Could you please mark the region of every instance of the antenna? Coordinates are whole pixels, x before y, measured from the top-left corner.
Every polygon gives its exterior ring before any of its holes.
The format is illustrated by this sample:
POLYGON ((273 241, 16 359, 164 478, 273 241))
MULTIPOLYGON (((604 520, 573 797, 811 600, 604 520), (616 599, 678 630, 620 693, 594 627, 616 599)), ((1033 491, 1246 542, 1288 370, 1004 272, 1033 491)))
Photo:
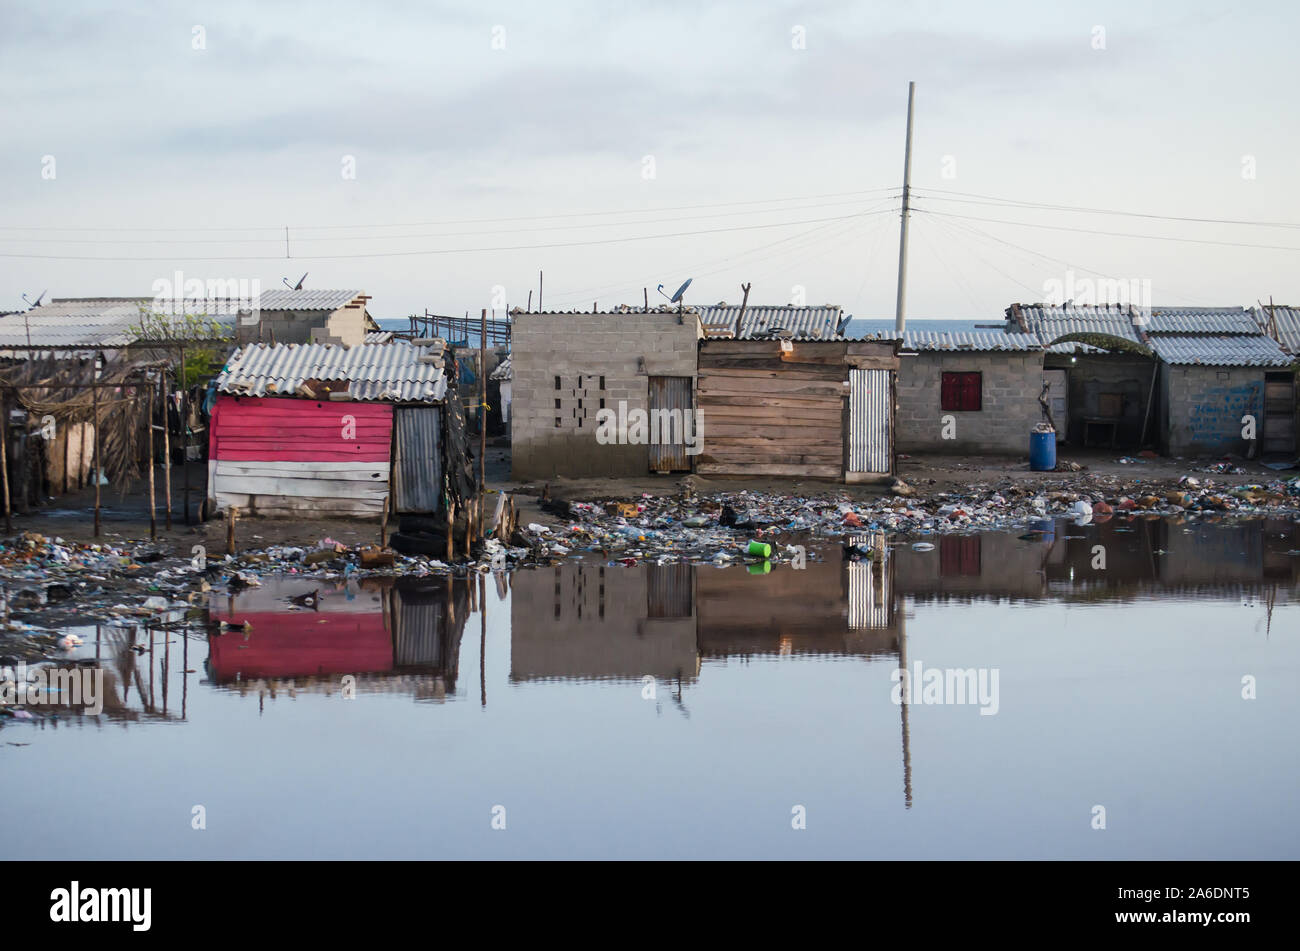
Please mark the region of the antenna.
POLYGON ((28 304, 31 307, 36 307, 40 306, 43 298, 48 291, 49 290, 44 290, 38 296, 35 301, 30 300, 26 294, 21 295, 24 302, 28 304))
POLYGON ((305 280, 309 273, 305 272, 295 285, 290 285, 290 284, 287 278, 282 278, 282 283, 288 288, 292 290, 302 290, 305 280))

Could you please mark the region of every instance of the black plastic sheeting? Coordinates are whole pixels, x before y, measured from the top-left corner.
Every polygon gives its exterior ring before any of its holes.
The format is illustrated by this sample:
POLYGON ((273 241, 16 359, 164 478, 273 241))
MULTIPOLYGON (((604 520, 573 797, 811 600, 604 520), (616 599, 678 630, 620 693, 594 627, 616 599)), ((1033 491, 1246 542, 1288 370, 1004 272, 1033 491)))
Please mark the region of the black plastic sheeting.
POLYGON ((454 357, 449 356, 445 374, 449 384, 444 416, 445 426, 444 456, 446 460, 447 486, 450 501, 463 510, 464 504, 478 496, 477 464, 473 447, 475 434, 470 433, 460 392, 454 357))

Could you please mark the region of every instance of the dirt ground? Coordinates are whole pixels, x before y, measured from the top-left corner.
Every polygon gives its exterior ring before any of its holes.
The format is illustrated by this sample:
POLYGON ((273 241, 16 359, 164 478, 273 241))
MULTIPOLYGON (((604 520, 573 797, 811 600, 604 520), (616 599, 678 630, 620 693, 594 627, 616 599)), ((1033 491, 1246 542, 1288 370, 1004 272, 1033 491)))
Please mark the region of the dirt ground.
MULTIPOLYGON (((1119 464, 1119 453, 1062 451, 1058 461, 1082 465, 1082 471, 1031 472, 1025 458, 922 455, 899 458, 897 474, 922 497, 942 492, 959 493, 975 483, 1068 484, 1083 491, 1114 480, 1143 483, 1156 490, 1188 474, 1226 486, 1269 482, 1296 476, 1300 470, 1272 471, 1257 463, 1236 459, 1231 463, 1246 470, 1242 475, 1200 472, 1214 460, 1146 459, 1136 464, 1119 464)), ((546 484, 553 497, 572 500, 636 498, 642 494, 675 495, 684 475, 651 475, 633 478, 559 479, 522 483, 511 480, 509 446, 489 444, 487 456, 488 490, 511 492, 519 509, 521 522, 556 523, 554 518, 538 510, 537 499, 546 484)), ((247 518, 237 524, 236 543, 239 550, 259 549, 274 545, 312 545, 326 536, 349 546, 379 543, 379 522, 342 519, 301 521, 247 518)), ((173 471, 173 528, 166 531, 161 477, 157 486, 157 538, 153 544, 166 553, 186 556, 194 544, 205 544, 212 555, 225 553, 226 531, 223 521, 198 522, 198 513, 206 477, 205 465, 191 464, 190 524, 186 525, 183 512, 183 472, 173 471)), ((847 485, 826 481, 783 478, 712 479, 691 475, 697 494, 748 491, 766 493, 870 499, 889 491, 887 484, 847 485)), ((93 542, 93 487, 52 501, 47 508, 13 516, 14 532, 33 531, 74 541, 93 542)), ((147 486, 141 485, 124 497, 111 487, 102 487, 101 541, 114 546, 150 544, 147 486)))

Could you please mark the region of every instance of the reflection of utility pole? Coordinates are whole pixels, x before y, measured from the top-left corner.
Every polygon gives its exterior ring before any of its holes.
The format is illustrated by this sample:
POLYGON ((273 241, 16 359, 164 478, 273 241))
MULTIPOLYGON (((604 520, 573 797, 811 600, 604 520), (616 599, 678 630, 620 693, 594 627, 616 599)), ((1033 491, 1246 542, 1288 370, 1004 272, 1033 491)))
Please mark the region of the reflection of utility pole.
POLYGON ((486 707, 486 686, 485 663, 486 635, 486 595, 485 580, 480 573, 479 580, 479 610, 481 622, 480 665, 481 706, 486 707))
POLYGON ((913 803, 910 754, 910 734, 908 712, 908 704, 911 689, 910 674, 908 669, 905 621, 905 612, 900 610, 896 613, 899 635, 899 663, 902 671, 901 712, 901 733, 902 737, 905 808, 910 809, 913 803))
POLYGON ((674 703, 685 718, 690 718, 690 711, 685 707, 683 699, 683 687, 680 669, 677 674, 676 683, 676 688, 672 697, 674 703))

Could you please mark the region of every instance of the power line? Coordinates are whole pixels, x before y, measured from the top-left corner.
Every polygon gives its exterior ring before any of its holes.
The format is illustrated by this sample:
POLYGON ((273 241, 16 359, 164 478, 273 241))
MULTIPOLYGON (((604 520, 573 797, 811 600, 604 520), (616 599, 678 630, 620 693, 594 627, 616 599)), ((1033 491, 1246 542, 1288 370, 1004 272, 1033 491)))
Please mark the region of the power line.
MULTIPOLYGON (((418 222, 342 225, 311 225, 291 226, 298 231, 416 227, 448 225, 560 219, 629 214, 641 214, 709 208, 731 207, 794 201, 807 201, 836 197, 873 195, 888 191, 898 191, 897 185, 885 188, 730 202, 722 202, 640 209, 628 209, 521 216, 435 220, 418 222)), ((56 231, 95 232, 140 232, 147 233, 180 232, 208 233, 219 232, 273 232, 277 237, 282 234, 285 225, 231 227, 70 227, 48 226, 0 226, 0 230, 45 232, 56 231)))
POLYGON ((1239 219, 1225 219, 1164 215, 1132 211, 1059 204, 1033 202, 941 189, 926 190, 937 194, 921 194, 930 200, 939 201, 1000 206, 1132 217, 1156 220, 1164 220, 1194 223, 1222 224, 1295 229, 1300 228, 1300 223, 1288 222, 1255 221, 1239 219), (942 195, 962 195, 966 198, 947 198, 942 195))
MULTIPOLYGON (((538 227, 413 234, 369 235, 334 235, 326 237, 311 237, 293 236, 294 243, 422 239, 572 230, 578 229, 624 227, 649 224, 767 214, 775 212, 799 211, 830 207, 843 207, 845 202, 828 202, 778 208, 723 212, 711 214, 637 220, 546 225, 538 227)), ((16 242, 54 244, 121 244, 126 245, 225 244, 255 243, 280 245, 283 239, 282 234, 275 237, 257 238, 56 238, 0 237, 0 242, 16 242)))
POLYGON ((1170 241, 1180 243, 1192 243, 1266 250, 1300 251, 1300 247, 1268 245, 1207 239, 1180 238, 1171 236, 1139 234, 1060 226, 986 217, 961 215, 924 209, 914 208, 919 213, 959 219, 980 221, 1025 227, 1126 238, 1170 241))
POLYGON ((821 218, 647 235, 625 236, 590 240, 541 244, 469 248, 452 248, 337 254, 273 255, 223 255, 182 257, 174 256, 67 255, 0 252, 0 258, 99 261, 220 261, 295 260, 306 261, 408 257, 415 256, 532 250, 599 245, 763 229, 840 221, 880 214, 889 214, 891 210, 885 210, 821 218))

